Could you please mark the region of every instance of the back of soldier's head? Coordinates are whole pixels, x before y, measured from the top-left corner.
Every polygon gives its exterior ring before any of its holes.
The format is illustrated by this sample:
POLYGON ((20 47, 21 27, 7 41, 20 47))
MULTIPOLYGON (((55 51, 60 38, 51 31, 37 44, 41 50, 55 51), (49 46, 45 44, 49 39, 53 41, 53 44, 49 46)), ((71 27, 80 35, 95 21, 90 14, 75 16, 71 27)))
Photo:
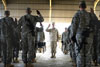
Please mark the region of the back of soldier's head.
POLYGON ((6 10, 8 11, 5 11, 4 15, 5 13, 5 16, 9 16, 10 15, 10 11, 6 10))
POLYGON ((79 4, 79 8, 81 8, 85 9, 87 6, 86 7, 86 2, 85 1, 81 1, 79 4))
POLYGON ((26 11, 27 14, 31 14, 32 11, 31 8, 27 8, 26 11))

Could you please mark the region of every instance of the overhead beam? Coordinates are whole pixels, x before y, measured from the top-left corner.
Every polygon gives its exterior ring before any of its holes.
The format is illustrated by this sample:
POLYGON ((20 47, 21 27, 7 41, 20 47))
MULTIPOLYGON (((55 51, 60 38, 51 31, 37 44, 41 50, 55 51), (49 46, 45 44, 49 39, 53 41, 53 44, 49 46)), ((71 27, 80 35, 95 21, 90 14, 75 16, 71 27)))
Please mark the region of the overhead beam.
POLYGON ((49 11, 49 22, 51 22, 52 16, 52 0, 49 0, 49 8, 50 6, 49 11))
POLYGON ((2 0, 3 6, 4 4, 4 9, 7 10, 7 7, 6 0, 2 0))
POLYGON ((95 0, 94 5, 94 10, 96 10, 96 7, 98 3, 100 0, 95 0))

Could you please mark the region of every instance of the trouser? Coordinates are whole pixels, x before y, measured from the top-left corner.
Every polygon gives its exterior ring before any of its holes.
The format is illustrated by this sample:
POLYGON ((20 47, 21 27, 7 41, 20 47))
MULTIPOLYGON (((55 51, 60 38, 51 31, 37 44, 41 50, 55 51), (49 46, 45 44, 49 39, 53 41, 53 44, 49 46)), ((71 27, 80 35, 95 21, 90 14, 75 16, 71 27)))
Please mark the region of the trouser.
POLYGON ((1 54, 2 50, 1 49, 1 44, 2 46, 1 42, 1 38, 0 40, 0 59, 2 57, 1 54))
POLYGON ((66 51, 64 50, 68 51, 69 50, 68 45, 66 42, 63 42, 62 45, 62 51, 66 51))
POLYGON ((97 57, 98 57, 97 53, 97 49, 98 48, 94 47, 92 57, 93 62, 96 62, 97 64, 97 57))
POLYGON ((77 67, 87 67, 91 67, 91 55, 84 56, 84 55, 79 53, 77 57, 77 67), (85 65, 86 66, 84 66, 84 65, 85 65))
POLYGON ((51 44, 51 53, 56 53, 57 43, 56 41, 52 41, 51 44))
POLYGON ((22 59, 24 63, 32 63, 32 60, 36 57, 35 44, 35 37, 30 34, 32 33, 29 33, 23 36, 22 37, 22 59))
POLYGON ((2 43, 2 48, 3 58, 2 59, 4 64, 11 64, 12 60, 13 53, 13 49, 12 46, 13 48, 12 44, 12 40, 9 38, 11 37, 7 38, 6 38, 5 42, 2 43))
POLYGON ((17 44, 17 46, 13 48, 13 58, 18 58, 19 56, 19 44, 17 44))

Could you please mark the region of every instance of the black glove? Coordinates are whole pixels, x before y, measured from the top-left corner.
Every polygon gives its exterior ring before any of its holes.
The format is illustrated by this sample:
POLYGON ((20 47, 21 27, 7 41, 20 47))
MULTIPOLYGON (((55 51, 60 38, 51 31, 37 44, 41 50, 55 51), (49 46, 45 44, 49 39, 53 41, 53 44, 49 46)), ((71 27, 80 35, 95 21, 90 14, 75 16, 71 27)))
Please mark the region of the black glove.
POLYGON ((36 10, 38 15, 40 15, 40 11, 36 10))

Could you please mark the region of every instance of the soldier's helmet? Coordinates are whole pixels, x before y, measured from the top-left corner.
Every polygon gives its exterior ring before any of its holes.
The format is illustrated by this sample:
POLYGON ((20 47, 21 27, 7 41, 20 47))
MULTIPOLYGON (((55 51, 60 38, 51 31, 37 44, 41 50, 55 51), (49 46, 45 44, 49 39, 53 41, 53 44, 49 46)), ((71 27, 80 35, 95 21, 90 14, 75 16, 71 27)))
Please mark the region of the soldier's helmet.
POLYGON ((86 8, 87 6, 86 7, 86 2, 84 1, 80 1, 79 6, 79 8, 86 8))
POLYGON ((9 15, 10 13, 11 12, 7 10, 6 12, 5 10, 5 15, 9 15))

